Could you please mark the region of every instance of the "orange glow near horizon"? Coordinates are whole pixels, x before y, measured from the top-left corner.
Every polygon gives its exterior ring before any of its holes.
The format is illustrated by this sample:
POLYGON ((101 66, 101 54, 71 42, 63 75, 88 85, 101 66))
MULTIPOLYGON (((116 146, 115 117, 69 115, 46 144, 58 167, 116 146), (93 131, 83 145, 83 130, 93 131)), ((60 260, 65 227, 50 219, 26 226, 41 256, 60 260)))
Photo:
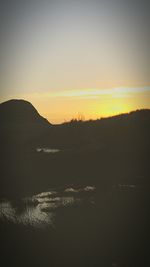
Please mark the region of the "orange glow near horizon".
POLYGON ((127 88, 100 89, 71 90, 56 92, 34 93, 28 94, 15 95, 10 96, 9 98, 21 98, 27 100, 33 104, 40 114, 49 120, 52 124, 57 124, 77 118, 81 118, 85 120, 93 119, 97 119, 103 117, 107 117, 117 115, 123 113, 127 113, 134 110, 145 108, 150 108, 150 87, 127 88))

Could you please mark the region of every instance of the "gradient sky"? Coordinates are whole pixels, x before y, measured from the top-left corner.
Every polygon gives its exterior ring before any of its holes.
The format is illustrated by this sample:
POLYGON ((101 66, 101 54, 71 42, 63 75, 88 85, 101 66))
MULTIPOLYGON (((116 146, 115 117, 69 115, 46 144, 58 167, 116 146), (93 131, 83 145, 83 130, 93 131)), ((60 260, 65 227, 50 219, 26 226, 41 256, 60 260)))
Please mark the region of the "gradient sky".
POLYGON ((103 117, 133 110, 140 108, 150 108, 150 55, 149 51, 150 43, 149 24, 150 26, 150 2, 145 0, 121 0, 31 0, 2 0, 0 3, 0 37, 1 41, 0 58, 0 80, 1 102, 13 98, 22 98, 31 102, 43 116, 47 117, 51 122, 56 123, 83 115, 85 119, 103 117))

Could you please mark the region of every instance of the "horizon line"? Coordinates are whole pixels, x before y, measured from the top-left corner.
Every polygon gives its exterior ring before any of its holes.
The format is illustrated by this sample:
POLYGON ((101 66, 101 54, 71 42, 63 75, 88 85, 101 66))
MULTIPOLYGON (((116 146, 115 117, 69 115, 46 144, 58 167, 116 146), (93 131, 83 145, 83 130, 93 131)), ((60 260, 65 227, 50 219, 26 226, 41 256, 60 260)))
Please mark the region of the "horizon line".
POLYGON ((110 119, 116 117, 118 117, 122 115, 128 115, 132 113, 134 113, 140 111, 150 111, 150 108, 140 108, 134 109, 128 112, 120 112, 113 115, 107 116, 108 115, 104 116, 104 115, 100 117, 98 117, 94 119, 93 118, 85 119, 83 114, 77 114, 80 115, 73 118, 69 119, 71 120, 66 120, 62 122, 58 123, 51 123, 49 119, 46 117, 40 114, 37 108, 35 108, 35 106, 29 101, 22 98, 13 98, 15 99, 11 98, 13 99, 9 99, 5 101, 1 102, 0 103, 1 104, 11 101, 22 101, 30 103, 36 110, 40 116, 41 116, 47 120, 51 125, 59 125, 76 122, 78 123, 79 122, 87 122, 94 121, 92 122, 105 119, 110 119))

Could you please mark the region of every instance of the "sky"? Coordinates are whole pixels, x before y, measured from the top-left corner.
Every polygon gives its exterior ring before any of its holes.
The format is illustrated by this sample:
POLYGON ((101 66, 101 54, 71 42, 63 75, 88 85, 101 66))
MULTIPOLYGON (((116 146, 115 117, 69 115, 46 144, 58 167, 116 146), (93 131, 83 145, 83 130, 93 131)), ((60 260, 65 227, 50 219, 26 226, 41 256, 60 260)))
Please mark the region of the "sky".
POLYGON ((142 108, 150 108, 150 55, 149 51, 150 43, 149 24, 150 26, 150 2, 145 0, 55 0, 0 0, 0 40, 1 44, 0 53, 0 90, 1 102, 14 98, 27 100, 31 102, 43 116, 53 123, 60 123, 75 118, 81 117, 85 119, 94 119, 102 117, 110 116, 142 108))

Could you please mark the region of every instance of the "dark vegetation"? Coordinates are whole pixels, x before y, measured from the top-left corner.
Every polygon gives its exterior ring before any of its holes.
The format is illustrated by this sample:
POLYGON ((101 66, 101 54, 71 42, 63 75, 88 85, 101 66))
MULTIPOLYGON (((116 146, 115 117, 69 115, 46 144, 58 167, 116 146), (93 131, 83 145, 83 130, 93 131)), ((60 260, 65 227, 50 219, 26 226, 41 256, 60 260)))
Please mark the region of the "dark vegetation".
POLYGON ((56 186, 62 186, 66 184, 83 185, 96 185, 95 206, 91 207, 86 206, 79 208, 75 207, 64 210, 60 210, 56 220, 55 228, 48 227, 42 230, 6 222, 0 224, 2 232, 1 238, 3 246, 2 253, 4 262, 3 266, 41 266, 46 267, 73 266, 86 267, 103 266, 126 267, 149 266, 149 224, 150 182, 149 178, 150 170, 149 158, 150 146, 150 110, 138 110, 131 113, 94 121, 73 121, 59 125, 52 125, 46 120, 41 117, 31 104, 25 101, 11 100, 0 105, 0 116, 1 130, 0 145, 1 149, 0 186, 0 197, 14 200, 43 191, 56 186), (47 147, 61 149, 57 154, 50 154, 36 151, 36 147, 47 147), (135 185, 134 190, 121 190, 118 185, 135 185))

